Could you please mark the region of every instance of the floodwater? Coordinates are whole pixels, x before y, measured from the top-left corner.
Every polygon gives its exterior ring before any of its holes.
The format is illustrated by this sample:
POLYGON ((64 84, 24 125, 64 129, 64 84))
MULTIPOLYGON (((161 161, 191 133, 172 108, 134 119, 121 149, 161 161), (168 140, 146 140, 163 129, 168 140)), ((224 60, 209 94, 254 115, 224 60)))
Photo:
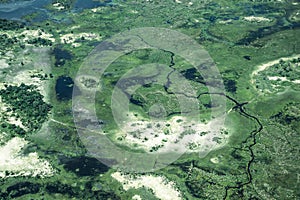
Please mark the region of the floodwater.
MULTIPOLYGON (((0 3, 0 18, 4 19, 13 20, 22 20, 23 16, 29 15, 35 13, 37 14, 34 20, 35 21, 41 21, 46 20, 50 15, 51 17, 51 11, 47 10, 45 7, 54 1, 52 0, 12 0, 7 3, 0 3)), ((81 12, 82 10, 101 6, 107 6, 111 5, 111 1, 109 0, 104 2, 89 0, 77 0, 74 4, 74 6, 72 10, 72 12, 81 12)))
POLYGON ((57 79, 55 88, 56 92, 57 99, 60 100, 70 100, 72 97, 74 83, 72 79, 72 78, 66 76, 62 76, 57 79))
POLYGON ((36 12, 41 13, 48 11, 43 7, 52 2, 52 0, 38 0, 22 1, 18 1, 14 0, 16 1, 10 1, 7 3, 1 3, 0 6, 0 18, 5 19, 17 20, 21 20, 22 17, 36 12))

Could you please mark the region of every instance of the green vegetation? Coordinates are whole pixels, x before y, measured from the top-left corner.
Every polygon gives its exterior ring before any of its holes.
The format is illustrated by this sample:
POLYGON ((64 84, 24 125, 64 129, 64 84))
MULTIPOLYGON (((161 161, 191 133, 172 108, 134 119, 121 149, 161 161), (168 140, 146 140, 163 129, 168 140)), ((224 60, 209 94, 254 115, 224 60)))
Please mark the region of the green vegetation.
POLYGON ((64 8, 64 9, 68 10, 72 8, 75 1, 76 0, 54 0, 53 3, 56 4, 54 3, 59 3, 61 7, 62 5, 64 8))
MULTIPOLYGON (((73 81, 85 57, 102 41, 122 31, 139 27, 160 27, 169 28, 186 34, 202 45, 214 61, 222 76, 227 96, 224 128, 220 134, 230 136, 226 144, 203 157, 197 153, 187 153, 171 164, 160 170, 145 174, 161 176, 173 181, 185 199, 299 199, 299 136, 300 130, 299 59, 283 60, 258 73, 253 84, 251 74, 260 64, 300 54, 299 37, 300 31, 296 13, 300 10, 296 1, 244 0, 238 1, 212 0, 202 1, 173 1, 115 0, 112 4, 94 9, 74 10, 74 0, 57 0, 45 6, 47 19, 31 21, 39 15, 35 13, 23 17, 27 24, 13 20, 0 20, 1 82, 8 84, 0 90, 3 112, 0 123, 0 133, 9 137, 1 140, 1 147, 12 137, 23 137, 30 142, 24 149, 24 155, 36 151, 39 156, 48 160, 57 171, 55 175, 46 179, 35 177, 17 177, 1 179, 0 199, 121 199, 127 200, 138 194, 143 199, 156 199, 150 189, 143 188, 124 190, 121 184, 110 176, 116 169, 109 169, 89 155, 77 132, 72 113, 72 102, 70 98, 62 100, 58 99, 55 89, 57 80, 61 77, 68 77, 73 81), (26 84, 11 84, 8 78, 14 77, 16 72, 42 64, 33 62, 35 56, 48 57, 51 63, 51 71, 42 71, 31 74, 29 78, 50 81, 49 88, 45 89, 50 98, 48 103, 34 85, 26 84), (38 36, 31 37, 20 34, 25 31, 39 31, 38 36), (49 53, 31 52, 32 47, 42 50, 46 48, 49 53), (64 8, 60 10, 53 8, 52 3, 60 3, 64 8), (82 34, 96 34, 91 37, 82 34), (68 42, 70 38, 75 40, 68 42)), ((168 118, 178 115, 181 110, 177 96, 180 92, 187 93, 178 89, 183 84, 176 74, 180 74, 195 91, 191 98, 197 100, 201 114, 200 121, 206 124, 210 119, 211 111, 219 107, 211 101, 206 85, 214 82, 204 82, 202 75, 182 58, 172 53, 160 50, 146 49, 128 53, 115 60, 106 70, 100 80, 101 90, 96 93, 95 105, 100 124, 107 136, 114 142, 114 137, 119 128, 114 120, 111 102, 113 91, 116 87, 128 97, 129 109, 138 118, 168 118), (158 66, 151 65, 159 62, 158 66)), ((171 125, 164 127, 158 124, 148 124, 146 128, 162 128, 165 135, 170 135, 171 125)), ((88 87, 94 87, 98 80, 86 79, 83 83, 88 87)), ((139 132, 134 130, 133 135, 143 138, 146 143, 150 139, 139 132)), ((196 132, 189 128, 182 133, 182 137, 196 132)), ((151 152, 159 150, 162 146, 152 146, 151 152)), ((211 133, 200 130, 199 135, 206 136, 211 133)), ((190 148, 194 150, 195 144, 190 140, 190 148)), ((118 145, 125 150, 132 150, 126 146, 118 145)), ((213 141, 220 142, 218 137, 212 137, 213 141)), ((162 140, 163 145, 168 145, 168 140, 162 140)), ((113 154, 108 162, 114 163, 113 154)), ((157 133, 153 133, 156 139, 160 138, 157 133)), ((117 140, 124 141, 121 135, 117 140)), ((141 152, 140 148, 134 151, 141 152)))
POLYGON ((38 46, 52 46, 52 42, 49 40, 38 37, 39 38, 35 38, 27 41, 28 44, 32 44, 38 46))
POLYGON ((0 50, 3 51, 6 49, 7 49, 7 47, 15 44, 19 42, 17 38, 16 37, 10 38, 7 34, 4 34, 0 35, 0 41, 2 45, 1 44, 0 50))
POLYGON ((287 87, 292 87, 297 88, 297 86, 300 82, 300 71, 299 66, 300 58, 295 58, 293 59, 285 61, 281 60, 280 60, 278 64, 275 64, 267 69, 263 71, 259 72, 259 73, 256 78, 256 88, 263 91, 265 90, 273 92, 280 92, 284 91, 287 87))
MULTIPOLYGON (((31 85, 26 85, 22 83, 18 86, 6 85, 4 89, 0 90, 1 101, 11 106, 5 111, 8 113, 12 111, 12 115, 20 119, 23 125, 28 128, 28 132, 37 131, 46 120, 49 112, 51 110, 51 106, 43 101, 43 96, 37 91, 35 86, 31 85)), ((24 134, 24 130, 18 134, 22 135, 24 134)), ((2 126, 6 127, 8 125, 4 124, 2 126)))
POLYGON ((4 19, 0 19, 0 30, 4 31, 11 30, 17 30, 21 29, 25 27, 24 23, 21 23, 17 21, 8 20, 4 19))

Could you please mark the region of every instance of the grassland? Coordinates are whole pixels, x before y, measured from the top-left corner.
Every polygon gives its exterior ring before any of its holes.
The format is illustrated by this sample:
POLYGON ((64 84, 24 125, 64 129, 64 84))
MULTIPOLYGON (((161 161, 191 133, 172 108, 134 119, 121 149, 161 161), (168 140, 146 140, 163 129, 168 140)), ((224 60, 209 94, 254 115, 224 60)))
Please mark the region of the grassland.
MULTIPOLYGON (((5 109, 11 105, 1 102, 1 109, 10 117, 1 119, 1 123, 5 122, 14 126, 1 130, 0 139, 2 143, 0 150, 7 149, 9 144, 19 140, 19 144, 7 150, 11 151, 23 145, 23 150, 11 162, 27 162, 20 171, 20 165, 2 170, 0 175, 11 175, 1 180, 0 199, 51 199, 55 198, 68 199, 168 199, 167 191, 172 191, 180 199, 299 199, 299 135, 300 131, 299 118, 299 66, 298 59, 300 51, 298 43, 300 33, 298 15, 299 6, 296 1, 205 1, 167 1, 163 2, 153 1, 115 1, 112 5, 71 13, 72 1, 56 1, 60 4, 46 6, 50 10, 48 20, 27 25, 18 22, 2 21, 1 41, 1 85, 5 84, 19 86, 22 82, 27 85, 36 85, 35 94, 43 95, 43 102, 52 105, 51 110, 35 130, 26 134, 25 139, 12 138, 12 133, 23 127, 21 122, 15 119, 17 112, 10 113, 5 109), (99 81, 86 77, 76 80, 76 74, 84 59, 96 45, 115 34, 130 29, 149 26, 169 28, 186 34, 198 42, 209 54, 218 68, 223 79, 225 88, 224 94, 210 94, 226 98, 225 122, 214 141, 216 145, 201 156, 197 148, 184 154, 176 161, 160 170, 143 174, 119 172, 113 168, 109 168, 91 156, 78 135, 72 113, 72 98, 59 99, 55 90, 58 79, 62 76, 75 82, 65 87, 70 91, 74 87, 99 89, 96 94, 96 107, 97 115, 109 139, 125 149, 135 152, 160 150, 159 146, 175 139, 174 135, 181 136, 183 126, 176 126, 179 121, 191 126, 191 131, 203 133, 206 143, 211 142, 206 125, 212 123, 211 112, 216 105, 212 105, 207 85, 203 84, 200 73, 194 70, 184 59, 169 52, 158 50, 142 50, 129 53, 121 57, 111 64, 99 81), (180 103, 174 94, 180 87, 181 79, 173 74, 173 82, 166 90, 167 76, 173 69, 184 78, 196 94, 193 98, 199 106, 200 114, 187 119, 177 116, 180 111, 180 103), (112 111, 111 99, 114 88, 130 85, 120 90, 129 94, 129 119, 121 109, 120 115, 127 119, 123 125, 123 133, 119 128, 112 111), (152 128, 158 121, 162 124, 163 128, 152 128), (133 84, 130 79, 134 76, 139 78, 133 84), (143 66, 137 73, 133 69, 138 66, 143 66), (147 130, 155 132, 146 136, 147 130), (151 63, 159 63, 157 69, 151 63), (42 161, 46 171, 41 170, 42 161), (157 84, 152 84, 153 80, 157 80, 157 84), (35 172, 29 171, 38 168, 35 172)), ((190 138, 188 134, 181 137, 190 138)))

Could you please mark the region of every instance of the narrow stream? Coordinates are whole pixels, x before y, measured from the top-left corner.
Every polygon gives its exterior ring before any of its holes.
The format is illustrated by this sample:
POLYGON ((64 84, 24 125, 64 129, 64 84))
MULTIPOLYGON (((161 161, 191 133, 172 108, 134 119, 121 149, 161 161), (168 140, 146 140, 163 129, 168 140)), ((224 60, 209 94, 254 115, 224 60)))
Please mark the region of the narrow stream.
MULTIPOLYGON (((263 126, 259 119, 256 117, 247 113, 242 106, 246 104, 246 103, 242 104, 236 104, 235 108, 237 108, 238 109, 240 114, 255 121, 258 125, 258 127, 257 129, 252 131, 250 135, 245 141, 246 142, 250 139, 254 140, 253 141, 248 147, 249 150, 251 155, 251 159, 249 161, 247 165, 247 169, 248 181, 240 184, 236 186, 232 187, 229 186, 224 189, 226 189, 225 194, 223 199, 226 199, 228 195, 228 191, 231 189, 238 189, 244 186, 245 185, 252 183, 252 179, 253 179, 250 168, 255 158, 252 147, 255 145, 256 145, 256 135, 262 131, 263 130, 263 126)), ((226 96, 227 98, 227 95, 226 96)))
MULTIPOLYGON (((252 183, 252 179, 253 179, 251 172, 251 165, 254 161, 255 157, 253 150, 253 146, 256 145, 256 135, 262 131, 263 130, 263 126, 259 119, 251 114, 247 113, 243 107, 245 105, 249 103, 247 102, 239 103, 237 100, 224 93, 215 93, 205 92, 200 94, 196 97, 188 96, 183 93, 179 94, 184 95, 189 98, 198 98, 203 95, 218 95, 226 97, 228 100, 232 101, 235 105, 232 109, 236 110, 242 115, 248 118, 253 120, 257 123, 258 127, 256 130, 253 130, 243 143, 245 143, 249 142, 247 141, 251 139, 254 141, 246 148, 248 148, 251 155, 251 159, 248 161, 247 166, 247 171, 248 181, 243 183, 241 183, 235 186, 229 186, 225 187, 225 194, 223 199, 227 199, 229 189, 238 189, 248 184, 252 183)), ((168 87, 170 86, 171 82, 169 78, 172 73, 177 69, 172 68, 175 65, 174 60, 174 53, 172 52, 168 52, 171 53, 171 59, 169 67, 173 69, 168 75, 167 78, 167 82, 164 87, 166 92, 169 94, 176 94, 173 92, 168 91, 168 87)), ((201 82, 201 84, 205 85, 206 84, 201 82)))

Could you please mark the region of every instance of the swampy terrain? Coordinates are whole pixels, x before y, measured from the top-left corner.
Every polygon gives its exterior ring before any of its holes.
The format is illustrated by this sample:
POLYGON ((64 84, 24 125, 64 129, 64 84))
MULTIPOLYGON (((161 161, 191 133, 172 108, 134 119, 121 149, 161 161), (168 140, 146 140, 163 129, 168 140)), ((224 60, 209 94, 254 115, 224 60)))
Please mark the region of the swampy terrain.
POLYGON ((0 0, 0 199, 119 199, 123 200, 230 199, 260 199, 265 200, 300 199, 300 179, 299 160, 300 144, 300 4, 297 0, 243 0, 237 1, 213 0, 98 0, 0 0))

